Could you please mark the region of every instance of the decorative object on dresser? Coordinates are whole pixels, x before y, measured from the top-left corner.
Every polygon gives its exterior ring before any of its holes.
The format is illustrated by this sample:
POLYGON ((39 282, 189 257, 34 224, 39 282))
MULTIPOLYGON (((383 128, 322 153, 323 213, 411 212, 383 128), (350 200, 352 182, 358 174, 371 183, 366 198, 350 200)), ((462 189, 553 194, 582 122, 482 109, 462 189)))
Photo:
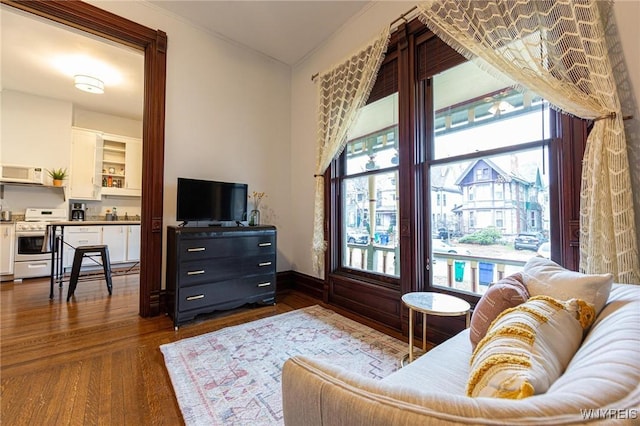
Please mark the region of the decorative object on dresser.
POLYGON ((168 227, 167 244, 167 261, 166 282, 168 302, 168 313, 173 319, 176 328, 185 322, 194 319, 196 315, 221 310, 232 309, 250 303, 275 304, 276 268, 276 228, 272 226, 246 227, 168 227))
POLYGON ((406 343, 316 305, 167 344, 160 346, 171 381, 186 425, 283 425, 281 378, 281 369, 286 359, 294 355, 314 356, 332 364, 350 368, 350 372, 377 381, 397 370, 402 352, 406 350, 406 343))

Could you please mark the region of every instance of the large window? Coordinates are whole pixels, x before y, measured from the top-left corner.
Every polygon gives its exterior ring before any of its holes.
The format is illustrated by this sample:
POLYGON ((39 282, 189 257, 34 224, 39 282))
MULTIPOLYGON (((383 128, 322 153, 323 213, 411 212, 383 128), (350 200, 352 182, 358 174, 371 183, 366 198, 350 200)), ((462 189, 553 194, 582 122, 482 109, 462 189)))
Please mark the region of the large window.
POLYGON ((350 132, 350 139, 342 156, 342 172, 340 177, 341 197, 341 267, 356 270, 393 277, 399 276, 399 251, 397 235, 398 201, 399 197, 397 184, 398 178, 397 93, 383 98, 364 107, 350 132))
POLYGON ((479 294, 485 291, 487 285, 502 276, 521 270, 523 265, 549 237, 549 176, 548 172, 549 108, 545 101, 531 92, 520 92, 509 88, 472 64, 465 63, 433 76, 434 99, 433 126, 431 157, 427 159, 430 193, 425 209, 437 209, 437 222, 429 224, 432 234, 430 270, 432 285, 479 294), (515 245, 515 239, 526 234, 532 235, 530 245, 515 245), (449 195, 452 204, 444 208, 438 201, 445 192, 449 195), (533 235, 541 235, 535 242, 533 235), (443 242, 447 249, 442 251, 443 242))
POLYGON ((586 138, 586 123, 550 110, 548 103, 534 93, 511 90, 509 82, 499 81, 469 63, 416 20, 392 35, 390 46, 369 99, 349 133, 346 147, 327 175, 326 191, 329 241, 327 279, 322 289, 324 300, 398 329, 406 326, 400 295, 414 291, 434 291, 454 293, 473 303, 484 292, 488 284, 518 269, 543 246, 541 253, 572 269, 576 269, 579 202, 580 161, 586 138))

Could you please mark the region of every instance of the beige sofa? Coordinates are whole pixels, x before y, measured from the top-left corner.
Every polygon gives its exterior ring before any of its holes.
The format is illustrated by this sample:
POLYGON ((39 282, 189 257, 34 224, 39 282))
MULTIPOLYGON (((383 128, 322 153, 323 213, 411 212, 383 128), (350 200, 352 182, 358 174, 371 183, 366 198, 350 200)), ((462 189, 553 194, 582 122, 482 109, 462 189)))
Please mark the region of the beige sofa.
POLYGON ((634 285, 614 284, 606 304, 600 313, 563 374, 554 382, 546 393, 518 400, 491 398, 472 398, 464 395, 469 373, 469 360, 472 353, 468 329, 438 346, 409 365, 379 381, 352 374, 345 368, 302 357, 291 358, 284 364, 282 381, 284 420, 287 426, 342 425, 357 426, 394 425, 532 425, 551 424, 555 425, 580 424, 640 424, 640 286, 634 285))

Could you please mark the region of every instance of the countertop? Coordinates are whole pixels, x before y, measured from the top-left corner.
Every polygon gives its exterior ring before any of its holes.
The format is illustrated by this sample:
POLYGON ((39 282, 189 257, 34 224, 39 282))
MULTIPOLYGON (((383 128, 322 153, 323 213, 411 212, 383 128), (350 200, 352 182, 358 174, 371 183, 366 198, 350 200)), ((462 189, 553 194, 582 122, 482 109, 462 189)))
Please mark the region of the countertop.
POLYGON ((138 220, 118 220, 114 221, 98 220, 86 220, 84 221, 58 221, 50 222, 49 225, 62 226, 93 226, 97 225, 101 226, 108 225, 140 225, 141 222, 138 220))

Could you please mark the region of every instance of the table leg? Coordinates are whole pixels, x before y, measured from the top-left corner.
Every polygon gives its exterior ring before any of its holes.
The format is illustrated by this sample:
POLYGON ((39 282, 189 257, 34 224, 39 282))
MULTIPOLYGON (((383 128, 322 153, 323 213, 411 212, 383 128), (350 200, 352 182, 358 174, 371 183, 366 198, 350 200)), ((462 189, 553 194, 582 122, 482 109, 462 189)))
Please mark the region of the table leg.
POLYGON ((423 343, 422 347, 423 353, 426 353, 427 341, 427 324, 426 326, 427 320, 427 314, 425 313, 423 313, 423 343))
POLYGON ((413 311, 410 307, 409 310, 409 362, 410 364, 413 360, 413 333, 414 335, 413 326, 413 311))
POLYGON ((466 319, 466 328, 469 328, 470 324, 470 311, 467 311, 465 321, 466 319))

